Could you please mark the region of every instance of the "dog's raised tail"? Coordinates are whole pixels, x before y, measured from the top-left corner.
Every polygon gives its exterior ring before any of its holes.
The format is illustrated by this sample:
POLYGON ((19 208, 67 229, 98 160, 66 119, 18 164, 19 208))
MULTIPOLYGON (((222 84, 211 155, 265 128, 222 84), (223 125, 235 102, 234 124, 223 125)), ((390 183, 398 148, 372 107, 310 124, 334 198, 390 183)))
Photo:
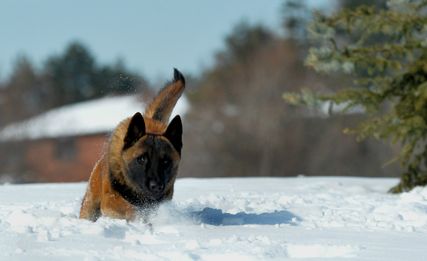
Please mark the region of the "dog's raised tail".
POLYGON ((146 117, 168 124, 170 116, 178 100, 183 92, 185 88, 185 81, 184 77, 181 72, 174 68, 174 77, 172 82, 165 86, 149 104, 146 108, 144 115, 146 117))

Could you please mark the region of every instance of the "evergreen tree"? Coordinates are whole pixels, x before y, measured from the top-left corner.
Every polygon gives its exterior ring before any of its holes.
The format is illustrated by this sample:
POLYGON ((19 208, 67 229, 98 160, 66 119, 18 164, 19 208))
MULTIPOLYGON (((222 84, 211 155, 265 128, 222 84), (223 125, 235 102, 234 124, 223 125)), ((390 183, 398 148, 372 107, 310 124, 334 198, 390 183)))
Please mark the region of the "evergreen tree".
POLYGON ((133 93, 137 91, 142 91, 148 87, 148 83, 144 78, 137 74, 129 71, 124 64, 123 60, 119 60, 113 65, 107 65, 99 67, 96 71, 94 78, 94 85, 100 88, 100 93, 126 94, 133 93))
POLYGON ((19 56, 15 62, 14 69, 3 90, 4 99, 2 103, 0 103, 1 115, 0 124, 8 123, 14 120, 19 120, 36 114, 44 109, 43 104, 43 88, 40 80, 34 67, 28 58, 24 56, 19 56))
POLYGON ((375 7, 361 6, 353 10, 344 9, 331 16, 323 16, 318 14, 309 29, 311 37, 317 45, 309 50, 306 64, 319 72, 333 74, 344 73, 353 76, 353 84, 330 94, 318 94, 310 92, 303 92, 299 94, 285 94, 285 99, 289 102, 310 105, 314 105, 320 100, 346 105, 346 109, 361 107, 371 116, 350 132, 358 134, 358 138, 372 137, 402 144, 399 158, 405 170, 399 184, 389 191, 397 193, 410 190, 414 187, 427 185, 427 39, 427 0, 396 0, 387 2, 387 9, 379 9, 375 7))
POLYGON ((311 13, 308 8, 306 0, 288 0, 283 2, 281 8, 282 22, 282 26, 286 34, 286 38, 291 39, 298 40, 302 43, 305 43, 307 35, 307 31, 306 30, 307 24, 311 18, 311 13))
POLYGON ((78 101, 86 100, 94 97, 98 92, 93 84, 92 78, 95 73, 96 67, 94 58, 85 46, 79 43, 72 43, 67 48, 63 54, 58 56, 54 56, 48 59, 45 67, 46 72, 53 96, 54 106, 71 103, 78 101))
POLYGON ((72 103, 95 98, 108 94, 123 94, 142 90, 148 86, 144 78, 127 70, 123 63, 119 61, 113 66, 109 65, 99 66, 94 57, 88 48, 79 42, 75 42, 70 44, 62 54, 50 57, 47 61, 44 69, 45 73, 44 79, 50 89, 52 102, 51 107, 72 103))

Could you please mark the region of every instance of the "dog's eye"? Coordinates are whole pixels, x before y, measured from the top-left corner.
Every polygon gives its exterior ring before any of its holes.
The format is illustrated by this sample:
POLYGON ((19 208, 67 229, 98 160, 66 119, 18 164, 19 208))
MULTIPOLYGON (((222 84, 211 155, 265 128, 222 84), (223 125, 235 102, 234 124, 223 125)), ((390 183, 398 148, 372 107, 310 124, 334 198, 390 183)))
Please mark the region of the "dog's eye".
POLYGON ((138 157, 137 160, 138 163, 141 164, 141 165, 146 163, 146 159, 145 155, 142 155, 138 157))
POLYGON ((161 161, 163 165, 169 165, 171 161, 169 161, 171 160, 167 158, 163 158, 161 161))

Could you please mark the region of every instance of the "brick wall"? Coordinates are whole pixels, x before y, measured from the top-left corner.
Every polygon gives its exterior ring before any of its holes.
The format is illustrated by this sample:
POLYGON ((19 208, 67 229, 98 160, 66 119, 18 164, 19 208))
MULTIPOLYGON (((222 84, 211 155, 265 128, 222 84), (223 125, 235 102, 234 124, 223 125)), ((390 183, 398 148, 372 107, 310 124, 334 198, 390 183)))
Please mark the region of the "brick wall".
POLYGON ((27 147, 26 156, 27 167, 31 173, 31 181, 36 182, 68 182, 87 181, 94 165, 100 156, 107 137, 104 133, 99 135, 81 136, 53 139, 46 139, 29 142, 27 147))

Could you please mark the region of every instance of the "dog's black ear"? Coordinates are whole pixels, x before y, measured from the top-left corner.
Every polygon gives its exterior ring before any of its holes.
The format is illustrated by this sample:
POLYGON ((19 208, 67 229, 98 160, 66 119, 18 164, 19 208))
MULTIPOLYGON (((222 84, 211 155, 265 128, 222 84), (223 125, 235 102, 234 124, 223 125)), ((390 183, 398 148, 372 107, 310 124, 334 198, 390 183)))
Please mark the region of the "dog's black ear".
POLYGON ((140 112, 136 112, 130 121, 126 135, 124 139, 124 145, 123 150, 125 150, 129 148, 130 147, 143 136, 146 134, 145 125, 144 119, 140 112))
POLYGON ((167 138, 172 144, 179 154, 181 154, 182 144, 182 133, 183 131, 181 119, 179 115, 178 115, 173 118, 163 136, 167 138))

